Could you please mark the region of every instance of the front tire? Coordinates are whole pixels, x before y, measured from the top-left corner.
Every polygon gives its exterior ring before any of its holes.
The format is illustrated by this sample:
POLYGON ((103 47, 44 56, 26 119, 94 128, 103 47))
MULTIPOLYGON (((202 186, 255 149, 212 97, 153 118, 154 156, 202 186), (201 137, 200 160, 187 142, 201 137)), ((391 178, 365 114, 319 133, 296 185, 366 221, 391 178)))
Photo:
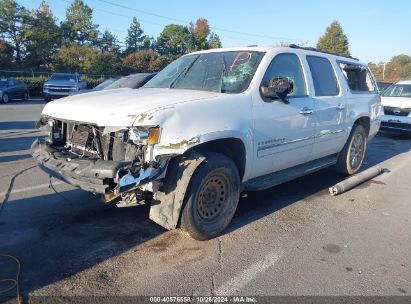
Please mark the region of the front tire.
POLYGON ((359 171, 363 163, 366 151, 367 139, 367 135, 365 130, 363 126, 358 124, 359 125, 355 125, 346 144, 343 149, 339 154, 337 163, 336 168, 338 172, 346 175, 350 175, 354 174, 359 171))
POLYGON ((240 179, 238 171, 232 160, 222 154, 214 153, 205 154, 206 158, 193 174, 185 196, 181 219, 181 228, 190 234, 190 236, 197 240, 207 240, 216 236, 228 226, 234 214, 238 204, 240 191, 240 179))

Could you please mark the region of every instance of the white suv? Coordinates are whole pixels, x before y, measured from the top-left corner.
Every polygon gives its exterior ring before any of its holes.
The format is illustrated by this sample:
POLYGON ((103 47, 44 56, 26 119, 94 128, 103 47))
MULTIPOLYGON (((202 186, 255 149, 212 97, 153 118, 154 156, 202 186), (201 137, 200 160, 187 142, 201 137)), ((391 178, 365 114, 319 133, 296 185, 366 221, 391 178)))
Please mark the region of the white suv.
POLYGON ((411 81, 401 81, 392 85, 383 92, 382 99, 383 112, 381 118, 381 129, 384 130, 396 131, 411 134, 411 81))
POLYGON ((139 90, 123 89, 95 92, 54 101, 45 106, 39 124, 50 132, 49 138, 36 140, 32 146, 33 155, 44 170, 78 187, 104 196, 107 201, 116 200, 120 206, 130 206, 147 202, 151 204, 150 218, 167 229, 181 227, 197 239, 204 240, 218 235, 230 222, 235 212, 241 191, 265 189, 334 164, 339 172, 352 174, 358 171, 363 162, 367 141, 378 132, 380 124, 379 112, 380 100, 374 79, 366 65, 353 58, 338 56, 292 45, 288 47, 248 47, 207 50, 186 55, 174 61, 139 90))

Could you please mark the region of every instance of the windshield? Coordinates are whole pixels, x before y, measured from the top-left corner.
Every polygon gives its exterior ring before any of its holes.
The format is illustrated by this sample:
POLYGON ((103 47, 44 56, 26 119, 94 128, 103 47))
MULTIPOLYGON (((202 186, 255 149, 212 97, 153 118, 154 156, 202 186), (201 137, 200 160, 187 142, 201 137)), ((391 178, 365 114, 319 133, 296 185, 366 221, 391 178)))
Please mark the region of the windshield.
POLYGON ((409 85, 393 85, 384 91, 383 96, 388 97, 411 97, 411 84, 409 85))
POLYGON ((256 70, 264 54, 263 52, 245 51, 234 51, 230 52, 216 52, 193 55, 188 55, 181 57, 170 64, 144 86, 148 88, 162 88, 185 89, 209 91, 227 93, 240 93, 247 89, 256 70))
POLYGON ((50 79, 50 80, 65 81, 76 82, 76 77, 75 75, 67 74, 53 74, 50 79))
POLYGON ((128 88, 137 88, 139 83, 140 83, 148 76, 145 74, 141 74, 143 75, 132 75, 121 78, 111 84, 104 89, 109 89, 128 88))

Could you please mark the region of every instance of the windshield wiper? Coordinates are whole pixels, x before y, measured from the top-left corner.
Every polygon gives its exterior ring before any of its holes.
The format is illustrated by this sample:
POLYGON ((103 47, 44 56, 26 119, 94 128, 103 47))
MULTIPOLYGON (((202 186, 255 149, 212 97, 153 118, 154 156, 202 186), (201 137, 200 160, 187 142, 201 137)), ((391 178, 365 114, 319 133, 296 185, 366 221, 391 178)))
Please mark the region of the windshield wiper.
POLYGON ((220 92, 223 93, 227 92, 226 91, 225 88, 223 92, 224 76, 226 75, 227 71, 226 63, 225 60, 224 56, 222 56, 223 62, 223 68, 221 76, 220 88, 220 92))
POLYGON ((197 57, 197 58, 192 61, 189 65, 184 68, 183 69, 177 77, 170 83, 169 88, 173 88, 177 82, 181 79, 182 79, 186 76, 188 72, 200 56, 197 57))

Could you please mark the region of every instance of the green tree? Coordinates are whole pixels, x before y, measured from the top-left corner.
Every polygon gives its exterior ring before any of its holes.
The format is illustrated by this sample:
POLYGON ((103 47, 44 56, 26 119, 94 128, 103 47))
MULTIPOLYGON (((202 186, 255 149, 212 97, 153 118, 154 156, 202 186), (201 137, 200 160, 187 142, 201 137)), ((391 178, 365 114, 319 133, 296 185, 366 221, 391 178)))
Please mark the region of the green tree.
POLYGON ((66 46, 62 46, 58 52, 53 56, 53 64, 52 66, 53 70, 75 72, 79 72, 79 73, 88 71, 91 67, 92 59, 94 50, 88 45, 80 46, 82 45, 68 45, 66 46))
POLYGON ((317 45, 317 49, 322 51, 334 53, 345 56, 350 56, 349 45, 347 36, 345 35, 341 26, 338 21, 333 21, 330 25, 326 30, 324 35, 319 38, 317 45))
POLYGON ((192 42, 190 33, 187 27, 180 25, 173 24, 165 26, 165 27, 157 39, 157 44, 156 48, 160 55, 166 56, 167 60, 170 61, 174 60, 182 55, 186 54, 190 47, 192 42))
POLYGON ((148 49, 155 50, 156 48, 156 40, 152 37, 150 37, 146 35, 142 43, 141 50, 150 50, 148 49))
POLYGON ((221 47, 221 42, 217 34, 210 31, 210 27, 207 19, 199 18, 194 24, 190 22, 189 29, 191 36, 191 40, 190 51, 195 51, 221 47))
POLYGON ((209 43, 209 48, 213 49, 214 48, 221 48, 222 46, 221 40, 220 39, 218 35, 214 33, 211 33, 209 38, 208 45, 209 43))
POLYGON ((94 74, 117 75, 122 71, 122 65, 121 60, 117 54, 106 52, 99 52, 93 51, 88 59, 89 65, 85 67, 84 72, 94 74))
POLYGON ((120 50, 120 47, 118 43, 117 37, 111 33, 107 30, 103 33, 102 37, 99 42, 100 48, 102 52, 118 55, 120 50))
POLYGON ((371 62, 367 64, 369 65, 368 66, 377 81, 383 81, 383 71, 381 66, 371 62))
POLYGON ((411 56, 405 55, 406 54, 401 54, 396 56, 395 56, 386 64, 385 79, 392 82, 397 81, 401 79, 411 79, 411 56))
POLYGON ((66 20, 62 24, 63 35, 64 41, 68 44, 73 44, 71 43, 82 45, 88 44, 92 45, 96 45, 98 41, 98 25, 93 23, 92 18, 92 9, 81 0, 76 0, 67 8, 66 15, 66 20))
POLYGON ((27 56, 25 60, 28 66, 37 68, 42 67, 49 68, 51 61, 51 57, 57 50, 61 42, 61 34, 59 26, 56 24, 56 20, 47 4, 43 0, 38 9, 32 11, 30 20, 25 32, 24 37, 27 42, 27 56))
POLYGON ((52 66, 53 70, 76 72, 80 73, 101 74, 110 74, 110 75, 119 73, 121 69, 121 61, 118 56, 107 52, 103 52, 88 45, 80 46, 82 45, 67 45, 60 48, 60 49, 53 57, 53 64, 52 66))
POLYGON ((193 25, 192 21, 189 26, 189 30, 192 36, 192 44, 190 50, 196 51, 197 50, 202 50, 207 49, 209 48, 208 41, 208 37, 210 33, 210 28, 207 19, 199 18, 193 25))
POLYGON ((144 32, 141 28, 140 24, 135 16, 134 18, 133 16, 132 22, 129 29, 128 30, 128 34, 126 38, 126 47, 125 54, 128 54, 141 50, 144 45, 144 42, 147 36, 143 36, 144 32))
POLYGON ((164 57, 160 56, 152 50, 143 50, 141 51, 135 52, 128 55, 122 60, 124 68, 126 72, 152 72, 161 70, 166 64, 166 60, 164 57))
POLYGON ((12 47, 16 63, 20 64, 24 56, 25 48, 25 44, 24 33, 26 28, 26 24, 29 18, 29 13, 24 7, 19 5, 13 0, 0 0, 0 37, 9 43, 12 47))
POLYGON ((13 50, 12 46, 5 41, 4 40, 0 40, 0 69, 6 69, 11 67, 12 66, 13 54, 13 50))

